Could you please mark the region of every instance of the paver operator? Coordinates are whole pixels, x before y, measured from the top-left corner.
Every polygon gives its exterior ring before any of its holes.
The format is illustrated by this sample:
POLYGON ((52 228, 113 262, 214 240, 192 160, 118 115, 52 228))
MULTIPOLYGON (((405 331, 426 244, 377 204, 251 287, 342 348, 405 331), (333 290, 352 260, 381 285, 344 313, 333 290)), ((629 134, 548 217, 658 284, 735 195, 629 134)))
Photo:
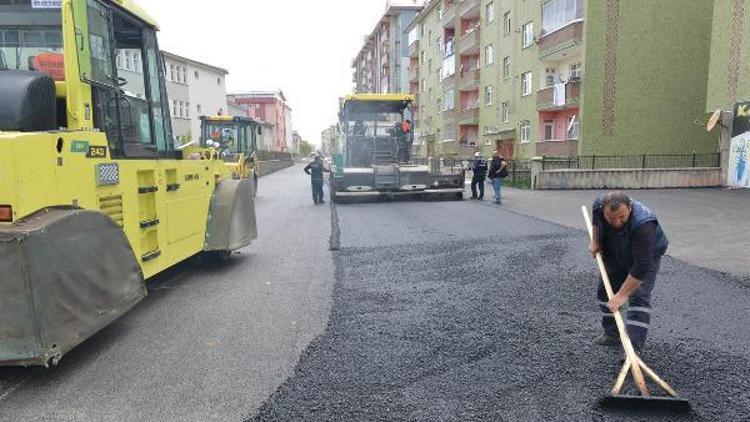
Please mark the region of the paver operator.
POLYGON ((330 170, 326 168, 320 154, 316 154, 314 161, 308 164, 304 169, 305 173, 311 176, 312 193, 314 204, 321 204, 325 203, 324 198, 323 186, 324 182, 323 172, 330 172, 330 170))
POLYGON ((603 314, 602 325, 605 333, 593 341, 600 345, 615 345, 619 343, 619 337, 613 314, 628 302, 626 326, 633 345, 639 353, 644 349, 652 314, 651 298, 662 257, 668 248, 668 240, 654 213, 641 203, 633 200, 621 192, 611 192, 596 199, 593 205, 593 239, 590 244, 589 249, 593 256, 601 252, 615 294, 612 299, 608 299, 603 283, 599 284, 597 295, 600 309, 603 314))

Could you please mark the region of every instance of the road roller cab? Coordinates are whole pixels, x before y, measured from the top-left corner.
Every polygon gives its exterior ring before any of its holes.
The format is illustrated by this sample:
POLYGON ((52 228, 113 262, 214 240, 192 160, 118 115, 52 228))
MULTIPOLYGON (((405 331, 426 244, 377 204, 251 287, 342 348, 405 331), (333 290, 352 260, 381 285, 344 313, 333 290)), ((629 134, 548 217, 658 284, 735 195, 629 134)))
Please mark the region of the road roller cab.
POLYGON ((219 149, 219 153, 232 175, 236 179, 250 179, 253 183, 253 197, 257 191, 258 184, 257 163, 257 136, 261 134, 260 124, 252 118, 239 116, 211 115, 213 116, 201 116, 201 146, 208 148, 214 147, 219 149))

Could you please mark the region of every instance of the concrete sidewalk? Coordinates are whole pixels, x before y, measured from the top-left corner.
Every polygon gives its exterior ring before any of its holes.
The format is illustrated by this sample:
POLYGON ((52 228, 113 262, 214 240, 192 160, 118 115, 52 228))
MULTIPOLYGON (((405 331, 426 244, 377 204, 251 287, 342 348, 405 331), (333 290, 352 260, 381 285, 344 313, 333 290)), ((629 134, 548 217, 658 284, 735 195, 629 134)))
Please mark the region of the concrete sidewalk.
MULTIPOLYGON (((696 189, 649 190, 625 191, 632 197, 644 203, 656 213, 670 240, 669 255, 699 266, 741 276, 750 280, 750 190, 696 189)), ((583 204, 590 208, 594 198, 605 191, 530 191, 504 187, 502 208, 508 210, 579 229, 585 230, 580 208, 583 204)))

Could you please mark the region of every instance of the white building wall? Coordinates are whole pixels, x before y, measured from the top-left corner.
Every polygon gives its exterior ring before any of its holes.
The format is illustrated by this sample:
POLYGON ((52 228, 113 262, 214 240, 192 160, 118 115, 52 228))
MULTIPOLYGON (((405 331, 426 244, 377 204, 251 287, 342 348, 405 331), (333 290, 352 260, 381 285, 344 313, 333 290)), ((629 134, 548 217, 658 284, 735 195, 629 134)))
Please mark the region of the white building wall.
POLYGON ((183 82, 183 73, 181 69, 186 69, 184 73, 186 76, 187 68, 187 62, 178 60, 171 57, 165 57, 165 74, 167 93, 174 138, 177 146, 198 138, 193 137, 191 121, 192 116, 190 104, 189 90, 187 82, 183 82))
POLYGON ((291 108, 285 105, 284 108, 285 115, 286 137, 286 141, 287 151, 293 151, 293 137, 292 112, 291 108))
POLYGON ((193 116, 191 125, 194 138, 197 139, 200 135, 200 122, 199 117, 202 115, 215 115, 221 110, 223 114, 228 114, 228 109, 226 99, 226 73, 207 67, 200 66, 193 63, 188 63, 188 82, 189 94, 192 111, 191 116, 193 116))

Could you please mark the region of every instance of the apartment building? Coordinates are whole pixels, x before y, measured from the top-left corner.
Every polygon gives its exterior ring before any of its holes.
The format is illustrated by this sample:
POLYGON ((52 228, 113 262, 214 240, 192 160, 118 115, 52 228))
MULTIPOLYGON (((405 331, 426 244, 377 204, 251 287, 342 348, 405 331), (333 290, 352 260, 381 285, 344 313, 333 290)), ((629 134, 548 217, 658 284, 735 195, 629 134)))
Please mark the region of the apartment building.
POLYGON ((273 127, 272 137, 273 141, 270 150, 286 152, 291 152, 293 143, 291 107, 288 104, 285 96, 281 90, 275 91, 254 91, 239 93, 232 93, 226 96, 228 101, 240 105, 248 110, 248 116, 262 122, 270 123, 273 127))
POLYGON ((489 154, 496 149, 507 157, 592 155, 671 154, 716 151, 716 141, 695 129, 695 122, 705 118, 706 91, 703 87, 707 79, 713 5, 709 2, 690 2, 679 8, 665 2, 638 0, 622 1, 546 0, 434 0, 427 4, 409 28, 411 90, 419 95, 417 131, 425 137, 428 153, 468 155, 479 149, 489 154))
POLYGON ((386 11, 373 30, 370 35, 366 36, 362 47, 352 63, 354 91, 358 93, 401 93, 408 92, 408 46, 406 28, 412 21, 421 8, 422 0, 404 0, 400 1, 387 1, 386 6, 386 11))
MULTIPOLYGON (((177 143, 181 144, 200 138, 200 116, 227 112, 226 92, 226 78, 228 70, 164 51, 162 52, 164 59, 167 94, 170 102, 170 108, 173 133, 177 143)), ((128 63, 127 55, 123 62, 128 63)))

